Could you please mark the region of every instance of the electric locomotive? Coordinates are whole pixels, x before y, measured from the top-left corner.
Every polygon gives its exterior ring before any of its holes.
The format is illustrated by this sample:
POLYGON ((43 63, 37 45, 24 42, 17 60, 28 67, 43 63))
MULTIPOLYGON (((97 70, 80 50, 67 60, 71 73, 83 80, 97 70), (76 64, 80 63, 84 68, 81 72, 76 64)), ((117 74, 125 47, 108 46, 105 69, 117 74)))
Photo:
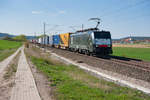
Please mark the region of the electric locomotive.
POLYGON ((69 46, 70 50, 82 53, 89 54, 102 54, 106 55, 108 54, 112 54, 112 42, 111 35, 109 31, 101 31, 97 28, 92 28, 90 29, 89 29, 78 31, 73 34, 70 35, 70 41, 69 46))

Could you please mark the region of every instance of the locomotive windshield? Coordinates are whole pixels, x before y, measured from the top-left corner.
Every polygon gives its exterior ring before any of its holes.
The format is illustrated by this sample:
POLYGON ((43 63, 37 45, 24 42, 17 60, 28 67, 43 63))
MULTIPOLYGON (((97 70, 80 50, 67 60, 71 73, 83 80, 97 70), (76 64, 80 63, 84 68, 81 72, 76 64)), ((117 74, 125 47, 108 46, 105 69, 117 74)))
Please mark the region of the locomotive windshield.
POLYGON ((110 32, 94 32, 94 35, 95 39, 110 39, 111 37, 110 32))

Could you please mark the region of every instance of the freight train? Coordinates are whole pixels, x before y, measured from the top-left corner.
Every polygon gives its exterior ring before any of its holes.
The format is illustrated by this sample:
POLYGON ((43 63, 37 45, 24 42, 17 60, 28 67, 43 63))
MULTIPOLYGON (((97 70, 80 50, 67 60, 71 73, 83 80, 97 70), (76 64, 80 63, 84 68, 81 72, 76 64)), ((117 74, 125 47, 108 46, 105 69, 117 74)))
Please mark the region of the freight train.
POLYGON ((79 31, 77 31, 74 33, 66 33, 55 35, 48 36, 42 37, 37 40, 37 43, 42 44, 53 47, 58 48, 69 50, 75 52, 83 53, 89 55, 94 54, 98 55, 100 54, 105 55, 112 54, 112 42, 111 35, 109 31, 100 31, 99 29, 95 28, 90 28, 92 29, 87 29, 79 31))

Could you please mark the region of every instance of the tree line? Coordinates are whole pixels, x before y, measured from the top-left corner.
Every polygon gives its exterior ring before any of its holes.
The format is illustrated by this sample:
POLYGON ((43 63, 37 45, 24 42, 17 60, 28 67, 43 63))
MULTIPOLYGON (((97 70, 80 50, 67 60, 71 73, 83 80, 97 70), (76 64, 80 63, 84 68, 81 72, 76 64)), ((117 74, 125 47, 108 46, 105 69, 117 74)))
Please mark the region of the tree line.
POLYGON ((24 35, 17 35, 19 36, 11 37, 7 36, 2 39, 6 40, 15 41, 22 42, 26 42, 27 40, 26 36, 24 35))

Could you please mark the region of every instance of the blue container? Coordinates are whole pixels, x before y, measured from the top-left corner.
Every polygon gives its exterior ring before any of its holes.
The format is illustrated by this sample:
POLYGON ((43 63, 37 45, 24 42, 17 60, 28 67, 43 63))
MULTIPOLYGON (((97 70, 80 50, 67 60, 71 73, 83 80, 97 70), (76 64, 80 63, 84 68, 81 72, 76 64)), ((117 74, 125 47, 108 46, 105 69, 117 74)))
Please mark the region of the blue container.
POLYGON ((59 46, 60 44, 60 36, 58 35, 53 35, 53 45, 55 46, 59 46))

